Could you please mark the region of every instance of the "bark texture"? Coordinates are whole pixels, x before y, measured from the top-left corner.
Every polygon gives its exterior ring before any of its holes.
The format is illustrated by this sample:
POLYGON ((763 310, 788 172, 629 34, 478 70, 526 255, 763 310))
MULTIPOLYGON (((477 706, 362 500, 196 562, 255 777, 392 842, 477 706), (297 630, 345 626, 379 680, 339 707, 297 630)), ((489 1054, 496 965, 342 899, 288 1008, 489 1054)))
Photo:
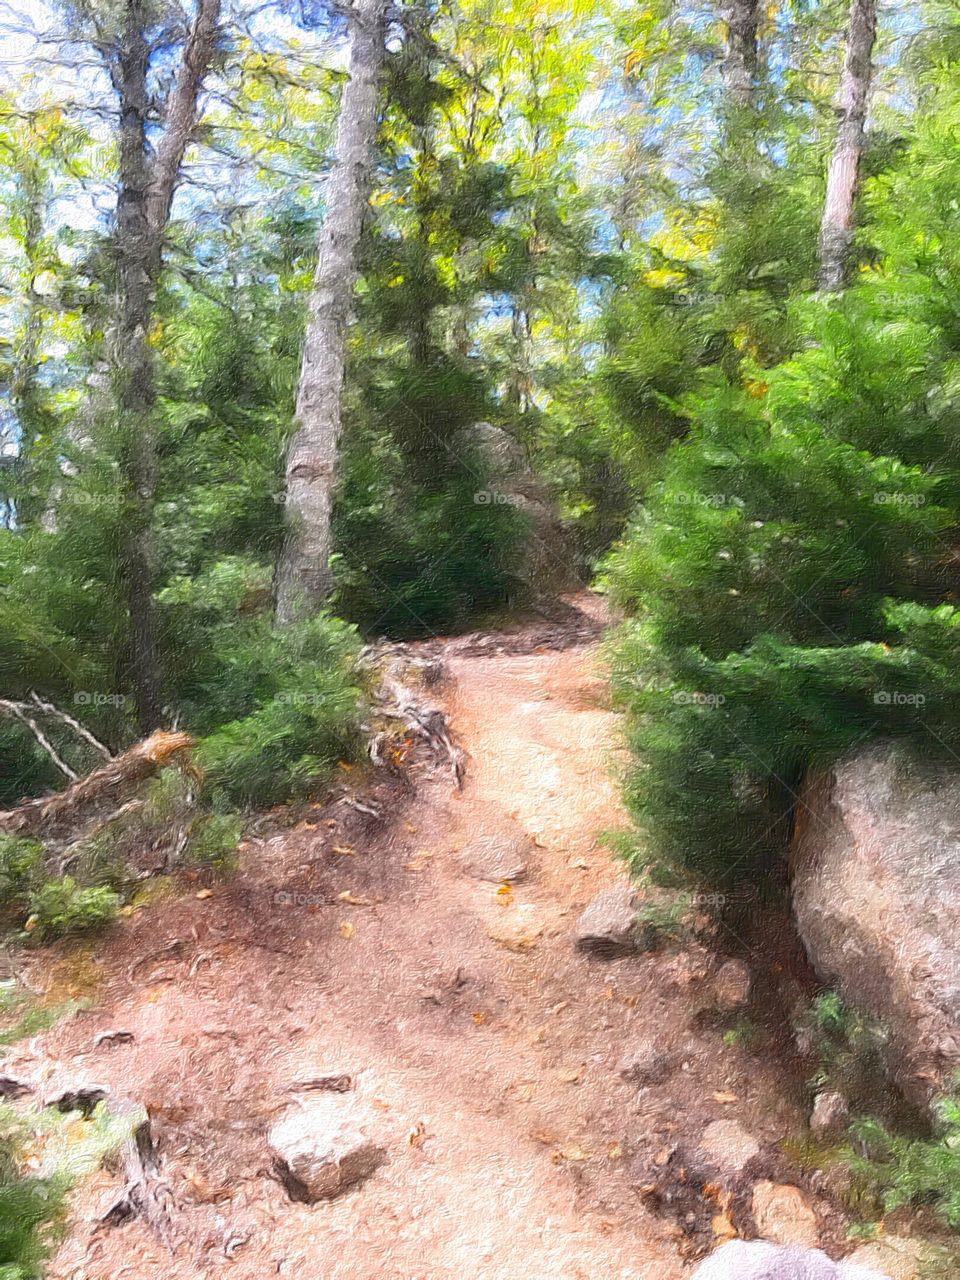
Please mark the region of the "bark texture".
POLYGON ((726 46, 723 64, 723 76, 727 101, 735 109, 742 109, 751 105, 756 84, 758 65, 758 42, 759 6, 756 0, 725 0, 720 6, 720 14, 726 28, 726 46))
POLYGON ((852 0, 849 18, 845 56, 837 105, 839 116, 838 131, 828 172, 826 193, 819 240, 819 282, 821 289, 834 292, 844 288, 853 236, 855 203, 858 187, 860 163, 864 147, 865 127, 872 70, 871 60, 876 31, 876 0, 852 0))
POLYGON ((131 631, 129 661, 141 730, 146 732, 161 723, 162 683, 157 647, 153 589, 155 566, 152 530, 156 467, 152 419, 157 397, 149 330, 162 263, 163 238, 183 159, 196 122, 198 94, 216 46, 221 0, 198 0, 195 17, 184 44, 178 74, 166 103, 163 134, 154 155, 146 133, 152 106, 147 81, 152 50, 147 33, 155 17, 150 0, 127 0, 124 23, 111 72, 120 107, 119 148, 119 189, 116 218, 117 296, 110 360, 114 383, 119 457, 129 505, 122 553, 131 631))
POLYGON ((277 620, 285 624, 320 607, 330 590, 331 512, 340 430, 346 335, 357 268, 357 251, 368 201, 378 125, 379 80, 384 57, 385 0, 357 0, 350 13, 351 35, 349 78, 343 90, 332 168, 328 179, 326 213, 319 237, 319 255, 309 310, 296 407, 296 427, 287 454, 285 502, 286 539, 277 574, 277 620))

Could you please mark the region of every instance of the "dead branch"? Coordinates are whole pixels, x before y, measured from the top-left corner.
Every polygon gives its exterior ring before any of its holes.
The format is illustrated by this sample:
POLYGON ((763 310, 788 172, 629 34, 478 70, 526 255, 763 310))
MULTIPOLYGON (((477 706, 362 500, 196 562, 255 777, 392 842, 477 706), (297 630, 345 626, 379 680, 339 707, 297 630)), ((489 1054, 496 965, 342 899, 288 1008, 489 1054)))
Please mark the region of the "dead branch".
POLYGON ((38 708, 60 720, 72 729, 107 761, 113 760, 113 755, 105 745, 101 742, 83 725, 64 711, 53 704, 43 701, 35 691, 31 690, 30 697, 38 708))
POLYGON ((122 754, 59 793, 30 800, 11 810, 0 812, 0 831, 36 834, 43 830, 76 821, 79 815, 91 805, 141 782, 157 773, 194 745, 193 737, 183 732, 157 731, 122 754))
POLYGON ((0 699, 0 714, 6 714, 22 722, 32 734, 57 768, 69 779, 74 783, 78 782, 78 776, 60 757, 30 713, 31 709, 28 704, 16 702, 5 699, 0 699))

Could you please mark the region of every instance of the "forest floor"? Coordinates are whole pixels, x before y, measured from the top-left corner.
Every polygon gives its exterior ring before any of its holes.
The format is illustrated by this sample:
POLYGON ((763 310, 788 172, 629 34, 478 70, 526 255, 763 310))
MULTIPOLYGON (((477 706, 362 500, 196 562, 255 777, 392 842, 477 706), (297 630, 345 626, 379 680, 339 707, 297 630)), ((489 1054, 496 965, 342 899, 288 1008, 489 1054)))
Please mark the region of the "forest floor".
MULTIPOLYGON (((73 1197, 71 1230, 49 1275, 62 1280, 180 1279, 216 1273, 252 1280, 529 1280, 667 1280, 687 1274, 704 1242, 671 1217, 653 1212, 643 1188, 677 1144, 700 1134, 711 1121, 737 1119, 766 1150, 803 1126, 803 1112, 777 1058, 724 1040, 723 1027, 704 1014, 715 956, 698 944, 605 961, 576 951, 571 935, 582 907, 623 873, 597 835, 627 825, 618 797, 618 717, 610 708, 598 641, 575 633, 566 647, 524 643, 522 632, 473 654, 430 641, 447 674, 438 696, 468 763, 462 791, 438 763, 411 762, 415 791, 383 771, 344 770, 335 795, 287 820, 267 814, 242 847, 240 867, 224 879, 172 881, 97 945, 44 952, 32 963, 32 985, 87 991, 88 1009, 8 1051, 3 1069, 43 1081, 46 1091, 93 1081, 148 1109, 173 1196, 178 1247, 171 1254, 142 1220, 108 1228, 97 1221, 118 1188, 116 1175, 103 1170, 82 1182, 73 1197), (393 1133, 388 1162, 360 1187, 329 1203, 293 1204, 273 1174, 265 1135, 276 1117, 304 1101, 294 1084, 329 1071, 350 1073, 393 1133), (480 833, 527 845, 527 877, 507 888, 471 877, 457 856, 480 833), (639 1090, 617 1074, 623 1054, 652 1038, 678 1055, 676 1067, 659 1083, 639 1090), (102 1033, 119 1030, 133 1038, 97 1042, 102 1033)), ((586 595, 575 602, 601 627, 601 602, 586 595)))

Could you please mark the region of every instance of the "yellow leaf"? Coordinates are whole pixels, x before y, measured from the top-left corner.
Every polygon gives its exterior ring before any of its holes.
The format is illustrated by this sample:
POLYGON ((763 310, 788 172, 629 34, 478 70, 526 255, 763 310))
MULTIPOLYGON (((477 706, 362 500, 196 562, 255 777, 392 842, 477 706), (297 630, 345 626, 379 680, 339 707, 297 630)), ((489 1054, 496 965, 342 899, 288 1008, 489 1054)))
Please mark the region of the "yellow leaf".
POLYGON ((341 937, 347 940, 353 937, 355 931, 353 924, 347 921, 341 921, 338 927, 338 930, 341 937))
POLYGON ((213 895, 213 891, 208 888, 199 890, 195 895, 197 899, 204 900, 211 898, 213 895))
POLYGON ((339 893, 337 899, 350 905, 363 906, 370 906, 375 904, 368 898, 354 896, 350 890, 339 893))
POLYGON ((738 1101, 737 1095, 727 1092, 720 1091, 712 1093, 713 1099, 719 1103, 724 1104, 732 1104, 738 1101))

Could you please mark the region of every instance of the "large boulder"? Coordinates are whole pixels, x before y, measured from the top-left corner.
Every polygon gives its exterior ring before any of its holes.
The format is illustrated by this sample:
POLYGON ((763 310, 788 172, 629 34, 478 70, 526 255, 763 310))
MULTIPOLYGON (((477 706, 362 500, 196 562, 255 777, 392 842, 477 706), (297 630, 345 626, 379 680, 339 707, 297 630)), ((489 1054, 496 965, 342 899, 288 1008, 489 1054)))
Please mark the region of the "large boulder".
POLYGON ((921 762, 902 747, 878 742, 807 779, 797 809, 797 831, 791 852, 793 906, 799 931, 814 968, 822 979, 836 986, 845 1002, 878 1018, 888 1031, 888 1068, 908 1097, 921 1105, 945 1090, 960 1064, 960 770, 938 763, 921 762))
POLYGON ((738 1240, 725 1244, 704 1261, 690 1280, 890 1280, 882 1273, 855 1265, 833 1262, 821 1251, 795 1246, 780 1246, 758 1241, 747 1242, 738 1240))

